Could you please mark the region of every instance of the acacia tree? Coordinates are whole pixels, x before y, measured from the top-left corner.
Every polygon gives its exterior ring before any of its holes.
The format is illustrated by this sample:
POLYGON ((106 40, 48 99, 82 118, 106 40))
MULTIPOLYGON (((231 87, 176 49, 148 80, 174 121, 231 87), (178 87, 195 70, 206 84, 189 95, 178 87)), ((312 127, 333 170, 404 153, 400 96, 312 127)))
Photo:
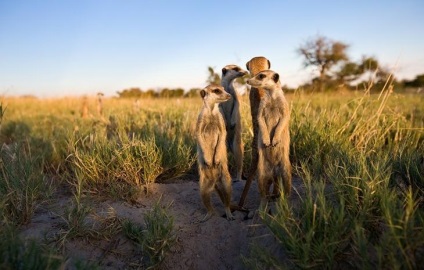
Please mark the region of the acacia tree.
POLYGON ((305 67, 313 66, 317 67, 319 72, 319 76, 317 79, 318 87, 319 91, 323 91, 325 82, 327 77, 329 77, 329 72, 331 68, 341 61, 349 61, 346 51, 349 45, 339 41, 335 41, 331 40, 326 37, 318 35, 317 37, 310 39, 300 46, 296 51, 305 58, 303 62, 305 67))
POLYGON ((415 79, 411 80, 404 80, 404 85, 407 87, 412 87, 417 88, 424 87, 424 74, 420 74, 415 77, 415 79))
POLYGON ((375 58, 371 57, 363 56, 361 61, 357 63, 348 61, 344 61, 340 66, 339 70, 334 73, 334 76, 337 81, 341 83, 349 83, 368 73, 375 73, 378 78, 384 77, 385 71, 386 70, 380 67, 378 62, 375 58))

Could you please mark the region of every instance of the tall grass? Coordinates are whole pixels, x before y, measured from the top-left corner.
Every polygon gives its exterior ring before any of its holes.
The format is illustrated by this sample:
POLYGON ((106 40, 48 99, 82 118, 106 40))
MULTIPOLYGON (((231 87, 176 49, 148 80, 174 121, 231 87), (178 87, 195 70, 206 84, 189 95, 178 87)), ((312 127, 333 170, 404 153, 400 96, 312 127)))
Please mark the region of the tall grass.
MULTIPOLYGON (((424 240, 424 216, 422 183, 424 179, 424 128, 422 114, 418 117, 419 121, 412 122, 405 118, 399 107, 409 103, 407 96, 403 104, 397 104, 389 99, 404 99, 400 96, 393 96, 389 89, 384 89, 379 96, 373 96, 368 93, 340 104, 325 105, 321 102, 293 102, 291 130, 292 134, 292 156, 297 174, 303 179, 303 187, 306 191, 306 195, 300 197, 301 204, 293 208, 283 196, 277 203, 277 212, 272 216, 263 213, 264 220, 281 243, 281 247, 290 258, 290 264, 265 257, 259 258, 260 264, 280 268, 288 267, 301 268, 341 268, 352 267, 362 269, 416 269, 423 262, 424 240)), ((309 97, 297 96, 299 100, 309 97)))
POLYGON ((40 245, 34 241, 25 241, 20 238, 16 229, 15 229, 10 226, 5 226, 0 229, 0 269, 31 269, 40 270, 59 269, 65 266, 63 258, 47 248, 47 247, 40 245))
POLYGON ((135 243, 140 249, 144 258, 146 258, 143 264, 147 269, 156 269, 163 261, 167 253, 174 244, 175 244, 176 238, 174 226, 174 218, 169 214, 168 207, 164 207, 160 205, 160 200, 153 205, 152 209, 144 214, 144 226, 140 226, 128 220, 124 220, 123 225, 124 234, 135 243))
MULTIPOLYGON (((296 93, 287 95, 292 106, 291 135, 291 158, 295 173, 304 181, 298 193, 293 192, 296 201, 282 197, 277 203, 277 210, 272 217, 263 213, 264 220, 281 244, 281 248, 287 255, 290 261, 284 262, 274 258, 263 247, 254 264, 258 267, 293 268, 397 268, 414 269, 422 263, 424 244, 424 215, 423 211, 424 185, 424 110, 422 97, 392 94, 390 86, 378 95, 372 95, 368 92, 341 94, 309 94, 296 93), (294 206, 289 202, 298 201, 294 206)), ((0 109, 1 121, 0 142, 3 147, 0 153, 0 211, 2 224, 24 224, 30 221, 36 207, 48 198, 56 186, 66 187, 74 195, 72 202, 63 216, 62 238, 64 242, 75 237, 102 237, 121 230, 123 226, 116 217, 95 223, 88 222, 93 213, 86 197, 99 196, 132 201, 143 197, 142 192, 152 183, 160 181, 165 183, 171 179, 189 174, 196 175, 194 127, 201 104, 200 98, 186 99, 161 99, 143 100, 139 107, 134 107, 132 100, 104 99, 104 115, 96 115, 94 99, 89 100, 91 110, 88 118, 81 118, 79 110, 82 103, 80 99, 65 99, 47 100, 6 98, 0 109)), ((252 133, 251 119, 247 97, 243 96, 241 106, 245 147, 244 169, 249 170, 252 133)), ((172 223, 168 217, 159 213, 159 217, 152 214, 152 231, 167 232, 167 227, 156 230, 156 226, 172 223)), ((138 227, 133 227, 131 239, 141 242, 148 238, 145 233, 137 233, 138 227)), ((155 245, 153 239, 145 248, 155 245)))
MULTIPOLYGON (((17 133, 15 140, 7 140, 1 142, 0 155, 0 225, 4 225, 9 223, 18 224, 24 224, 30 221, 38 204, 49 196, 51 192, 50 183, 45 177, 42 170, 44 162, 43 157, 36 148, 38 141, 25 136, 26 126, 22 124, 21 129, 12 124, 13 129, 17 129, 24 134, 17 133)), ((2 103, 0 106, 0 123, 2 134, 4 134, 4 127, 3 123, 5 114, 5 108, 2 103)))

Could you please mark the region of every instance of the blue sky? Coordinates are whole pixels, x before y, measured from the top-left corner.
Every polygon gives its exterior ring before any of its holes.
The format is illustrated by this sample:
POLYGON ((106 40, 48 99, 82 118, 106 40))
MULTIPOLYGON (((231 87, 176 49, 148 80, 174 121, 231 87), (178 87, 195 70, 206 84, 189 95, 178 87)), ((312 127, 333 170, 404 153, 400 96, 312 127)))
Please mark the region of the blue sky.
POLYGON ((207 67, 212 65, 217 71, 227 64, 235 64, 245 67, 245 63, 254 56, 264 55, 271 60, 272 69, 280 73, 283 83, 293 87, 310 80, 314 70, 303 70, 301 57, 296 54, 296 49, 309 38, 319 34, 351 45, 348 52, 352 60, 359 60, 362 55, 374 56, 384 65, 392 69, 396 77, 411 79, 424 72, 424 1, 359 0, 355 1, 300 0, 260 1, 165 1, 100 0, 43 1, 0 0, 0 94, 13 95, 31 94, 40 97, 73 96, 102 92, 109 96, 115 95, 117 91, 132 87, 144 89, 165 87, 176 88, 204 87, 207 76, 207 67))

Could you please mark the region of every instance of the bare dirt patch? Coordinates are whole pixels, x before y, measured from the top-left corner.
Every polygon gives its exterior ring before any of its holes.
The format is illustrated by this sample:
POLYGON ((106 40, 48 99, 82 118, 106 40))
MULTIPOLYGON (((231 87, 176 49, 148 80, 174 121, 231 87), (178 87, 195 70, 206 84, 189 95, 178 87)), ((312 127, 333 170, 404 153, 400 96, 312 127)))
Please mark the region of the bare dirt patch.
MULTIPOLYGON (((215 193, 212 201, 217 214, 207 221, 202 223, 197 222, 207 213, 201 202, 197 181, 183 181, 178 183, 166 184, 153 184, 148 187, 148 194, 142 196, 137 205, 114 201, 94 201, 90 203, 93 212, 100 216, 112 210, 119 219, 128 219, 137 224, 143 225, 143 214, 150 210, 159 199, 161 205, 168 206, 169 215, 173 215, 176 238, 176 242, 166 256, 164 262, 160 265, 160 269, 247 269, 241 258, 249 256, 251 244, 258 244, 271 249, 284 260, 284 254, 277 246, 274 238, 268 229, 261 221, 256 210, 259 204, 259 197, 256 182, 251 185, 245 206, 252 211, 248 214, 235 211, 235 220, 227 221, 224 217, 224 208, 218 197, 215 193)), ((141 267, 145 259, 133 242, 125 237, 122 232, 107 238, 77 237, 65 242, 64 246, 60 247, 53 243, 65 258, 69 258, 68 265, 73 265, 77 262, 99 264, 101 269, 129 269, 141 267)), ((63 221, 61 216, 72 200, 72 196, 61 196, 46 206, 37 210, 32 222, 23 228, 22 236, 47 241, 60 232, 63 221)), ((233 201, 236 202, 240 197, 245 181, 233 183, 233 201)), ((300 181, 294 178, 293 185, 299 189, 300 181)))

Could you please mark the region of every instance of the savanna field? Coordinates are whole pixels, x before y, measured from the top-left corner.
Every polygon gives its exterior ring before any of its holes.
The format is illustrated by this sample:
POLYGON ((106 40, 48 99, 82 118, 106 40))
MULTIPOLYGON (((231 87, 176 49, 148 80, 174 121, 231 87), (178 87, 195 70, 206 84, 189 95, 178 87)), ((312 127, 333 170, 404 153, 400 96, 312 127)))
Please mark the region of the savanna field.
MULTIPOLYGON (((40 99, 30 98, 2 98, 0 140, 2 146, 0 154, 0 269, 103 269, 108 266, 103 259, 105 255, 89 261, 70 252, 70 244, 78 238, 88 246, 100 240, 105 244, 104 254, 112 250, 110 242, 120 236, 142 260, 124 263, 119 268, 128 269, 165 268, 162 262, 172 255, 172 250, 182 236, 175 227, 172 206, 159 201, 142 214, 142 222, 123 216, 114 208, 106 214, 96 213, 93 203, 106 201, 131 205, 143 204, 153 183, 169 184, 197 182, 195 124, 202 102, 200 97, 172 99, 155 98, 138 100, 117 98, 104 98, 102 116, 97 109, 96 97, 88 98, 88 116, 81 117, 83 98, 40 99), (40 228, 40 237, 32 238, 22 233, 36 218, 41 209, 47 209, 55 215, 56 232, 52 234, 40 228), (48 206, 59 200, 65 201, 62 208, 52 210, 48 206)), ((238 269, 305 269, 419 269, 424 265, 424 96, 420 94, 397 94, 387 87, 380 92, 371 94, 366 91, 307 94, 299 92, 285 94, 291 106, 291 146, 290 155, 294 175, 301 183, 294 186, 290 200, 283 196, 276 201, 274 213, 258 213, 260 220, 277 244, 279 252, 257 244, 244 246, 250 252, 240 255, 242 264, 238 269)), ((241 109, 245 152, 244 169, 248 172, 251 155, 252 128, 248 97, 243 95, 241 109)), ((200 197, 194 203, 202 209, 200 197)), ((215 217, 226 224, 225 218, 215 217)))

